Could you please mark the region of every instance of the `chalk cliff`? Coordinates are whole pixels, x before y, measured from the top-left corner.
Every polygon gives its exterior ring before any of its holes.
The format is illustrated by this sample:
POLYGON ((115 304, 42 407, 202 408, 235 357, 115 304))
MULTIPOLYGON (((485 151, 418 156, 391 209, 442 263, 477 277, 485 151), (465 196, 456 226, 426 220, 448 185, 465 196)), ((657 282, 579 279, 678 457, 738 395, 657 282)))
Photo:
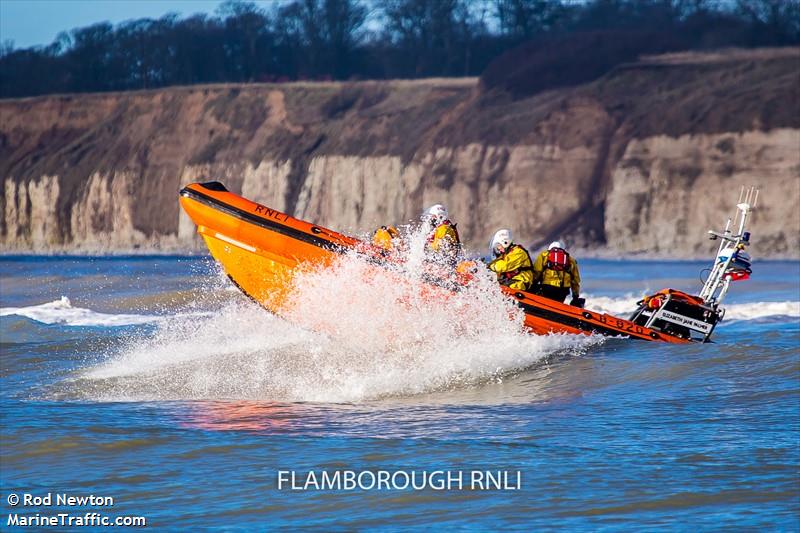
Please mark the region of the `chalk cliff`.
POLYGON ((599 254, 640 253, 685 257, 709 254, 704 230, 718 226, 736 201, 741 184, 761 186, 760 208, 753 216, 754 255, 800 257, 800 49, 777 49, 647 57, 617 68, 589 84, 521 96, 485 86, 477 79, 195 86, 140 92, 53 96, 0 101, 0 251, 182 251, 203 249, 189 220, 178 211, 177 190, 191 181, 220 180, 231 189, 268 206, 347 232, 365 232, 379 224, 414 219, 427 203, 445 202, 469 246, 482 249, 496 228, 512 227, 520 241, 533 247, 560 237, 572 246, 599 254))

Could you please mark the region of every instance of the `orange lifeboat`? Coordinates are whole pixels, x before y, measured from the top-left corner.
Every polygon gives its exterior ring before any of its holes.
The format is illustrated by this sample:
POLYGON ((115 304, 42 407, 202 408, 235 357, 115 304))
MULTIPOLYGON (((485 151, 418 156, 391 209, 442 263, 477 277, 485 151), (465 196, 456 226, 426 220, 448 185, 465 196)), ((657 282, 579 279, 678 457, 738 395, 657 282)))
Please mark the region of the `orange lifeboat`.
MULTIPOLYGON (((272 312, 280 314, 287 297, 291 293, 293 275, 300 263, 330 264, 343 252, 356 249, 363 253, 365 260, 379 263, 386 260, 379 247, 294 217, 231 193, 219 182, 192 183, 180 191, 180 204, 197 227, 211 254, 222 266, 229 278, 245 294, 272 312)), ((685 343, 694 340, 685 331, 658 329, 644 326, 641 321, 629 320, 561 303, 531 293, 498 287, 512 296, 525 313, 525 324, 531 332, 538 334, 559 333, 608 335, 675 343, 685 343)), ((447 292, 444 288, 431 286, 431 295, 447 292)))

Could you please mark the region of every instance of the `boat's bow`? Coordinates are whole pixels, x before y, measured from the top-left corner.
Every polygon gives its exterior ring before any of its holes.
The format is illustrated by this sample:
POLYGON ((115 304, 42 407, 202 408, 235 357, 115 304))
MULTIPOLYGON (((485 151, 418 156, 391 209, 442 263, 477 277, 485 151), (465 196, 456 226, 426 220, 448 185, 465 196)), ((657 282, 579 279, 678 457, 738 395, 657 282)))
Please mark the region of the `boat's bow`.
POLYGON ((360 241, 295 218, 287 214, 251 201, 230 192, 219 182, 188 184, 180 193, 180 204, 195 224, 214 258, 221 264, 226 273, 247 295, 273 311, 279 310, 290 288, 294 271, 300 262, 328 263, 342 250, 357 245, 360 241))

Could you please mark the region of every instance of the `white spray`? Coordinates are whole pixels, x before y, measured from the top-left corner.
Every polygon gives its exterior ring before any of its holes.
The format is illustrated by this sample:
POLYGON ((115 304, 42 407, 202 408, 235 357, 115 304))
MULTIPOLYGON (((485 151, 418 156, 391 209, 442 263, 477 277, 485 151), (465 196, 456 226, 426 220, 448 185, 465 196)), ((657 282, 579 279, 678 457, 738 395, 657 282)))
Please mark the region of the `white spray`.
POLYGON ((499 290, 491 272, 482 269, 466 289, 453 293, 420 280, 424 236, 410 231, 401 262, 392 268, 368 263, 355 253, 346 254, 325 270, 308 265, 297 272, 290 302, 279 319, 246 300, 224 305, 212 317, 172 320, 159 325, 153 337, 133 341, 107 362, 86 372, 75 385, 89 388, 91 397, 106 399, 235 399, 342 402, 415 394, 468 386, 500 379, 536 364, 549 355, 561 352, 578 352, 600 340, 592 337, 560 335, 534 336, 525 331, 522 311, 499 290))

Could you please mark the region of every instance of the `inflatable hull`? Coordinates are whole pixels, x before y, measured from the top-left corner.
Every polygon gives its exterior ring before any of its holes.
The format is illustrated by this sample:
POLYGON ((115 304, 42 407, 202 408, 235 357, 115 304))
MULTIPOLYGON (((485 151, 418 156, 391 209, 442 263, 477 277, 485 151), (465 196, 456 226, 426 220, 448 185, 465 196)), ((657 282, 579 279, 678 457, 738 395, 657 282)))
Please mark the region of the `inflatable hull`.
MULTIPOLYGON (((180 191, 180 204, 197 227, 211 254, 222 266, 229 278, 248 296, 272 312, 279 314, 291 292, 293 275, 299 265, 306 262, 323 265, 333 262, 338 255, 352 249, 364 251, 365 260, 381 261, 379 252, 359 240, 290 216, 227 191, 224 186, 217 182, 190 184, 180 191)), ((620 336, 650 341, 686 343, 687 339, 650 329, 621 318, 572 306, 529 293, 500 287, 515 299, 525 313, 525 325, 532 332, 538 334, 560 333, 620 336)), ((432 297, 445 292, 444 288, 431 286, 432 297)))

